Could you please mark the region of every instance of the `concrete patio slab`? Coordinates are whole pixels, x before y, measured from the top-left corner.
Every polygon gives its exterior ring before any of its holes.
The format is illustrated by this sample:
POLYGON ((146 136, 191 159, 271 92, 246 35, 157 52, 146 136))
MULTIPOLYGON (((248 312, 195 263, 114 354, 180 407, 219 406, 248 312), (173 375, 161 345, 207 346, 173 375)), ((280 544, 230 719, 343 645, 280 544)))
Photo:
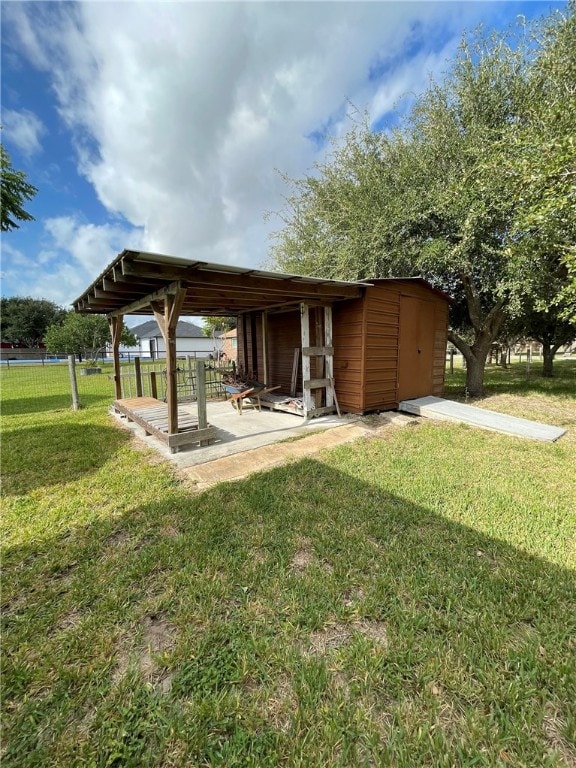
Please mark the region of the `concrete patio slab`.
MULTIPOLYGON (((127 422, 122 418, 122 423, 132 431, 144 442, 178 467, 182 469, 202 465, 229 457, 234 457, 233 462, 239 454, 289 439, 308 435, 350 425, 359 422, 359 418, 349 414, 340 418, 334 414, 306 421, 300 416, 275 411, 246 409, 240 417, 228 401, 209 401, 207 408, 208 423, 216 429, 216 440, 208 446, 185 446, 177 453, 171 454, 168 447, 152 437, 146 436, 144 430, 133 422, 127 422)), ((196 407, 194 403, 181 403, 180 408, 196 415, 196 407)))

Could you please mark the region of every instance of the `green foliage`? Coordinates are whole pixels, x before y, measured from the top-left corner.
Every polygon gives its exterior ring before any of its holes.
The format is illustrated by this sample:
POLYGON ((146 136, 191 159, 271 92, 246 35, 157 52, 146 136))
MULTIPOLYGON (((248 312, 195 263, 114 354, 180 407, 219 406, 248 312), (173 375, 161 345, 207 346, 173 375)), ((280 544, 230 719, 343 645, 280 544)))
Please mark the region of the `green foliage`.
POLYGON ((31 200, 39 190, 26 181, 25 172, 13 170, 10 158, 3 145, 0 144, 0 188, 1 210, 1 231, 8 231, 19 228, 18 221, 29 221, 34 220, 33 216, 23 209, 24 201, 31 200))
POLYGON ((533 35, 536 54, 527 84, 527 97, 516 122, 510 125, 499 143, 495 145, 492 159, 493 169, 506 193, 514 203, 510 224, 510 235, 507 241, 508 279, 505 284, 513 313, 522 311, 521 304, 529 300, 538 312, 546 312, 555 306, 565 318, 575 313, 576 277, 574 270, 576 231, 576 95, 576 5, 572 4, 565 16, 552 16, 536 29, 533 35))
POLYGON ((275 264, 283 270, 345 279, 421 275, 453 295, 450 338, 467 358, 469 392, 481 395, 485 359, 506 317, 519 313, 529 297, 539 311, 559 302, 567 303, 567 267, 575 261, 567 250, 574 241, 574 103, 565 112, 562 94, 574 95, 574 5, 565 17, 558 14, 528 30, 466 37, 442 85, 434 82, 418 99, 401 127, 389 133, 374 134, 367 116, 355 123, 342 142, 335 143, 328 161, 302 180, 293 180, 286 210, 280 214, 285 226, 278 234, 271 254, 275 264))
POLYGON ((61 324, 66 316, 66 310, 52 302, 44 299, 37 299, 30 297, 1 297, 0 302, 0 330, 2 341, 21 343, 29 347, 37 347, 43 340, 49 326, 61 324))
POLYGON ((203 319, 203 332, 205 336, 210 337, 217 335, 236 328, 237 318, 234 317, 205 316, 203 319))
MULTIPOLYGON (((49 326, 45 336, 45 342, 48 349, 57 354, 76 354, 90 357, 90 361, 96 361, 103 353, 107 344, 111 341, 110 329, 107 319, 101 315, 82 315, 70 311, 62 324, 49 326)), ((133 346, 138 343, 133 334, 127 327, 123 326, 121 341, 125 346, 133 346)))

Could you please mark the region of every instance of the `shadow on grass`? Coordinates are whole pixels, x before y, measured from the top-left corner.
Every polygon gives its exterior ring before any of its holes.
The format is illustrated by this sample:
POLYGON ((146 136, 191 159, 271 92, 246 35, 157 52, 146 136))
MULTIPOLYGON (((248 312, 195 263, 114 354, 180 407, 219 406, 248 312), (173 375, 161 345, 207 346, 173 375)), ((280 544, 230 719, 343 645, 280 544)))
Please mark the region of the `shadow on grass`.
POLYGON ((39 426, 22 427, 4 430, 2 436, 2 468, 4 476, 3 493, 7 495, 25 494, 33 489, 52 486, 64 482, 75 481, 79 476, 95 471, 108 461, 115 451, 130 439, 129 433, 111 426, 72 421, 75 415, 71 413, 39 426))
POLYGON ((572 749, 567 740, 576 720, 573 635, 576 612, 574 574, 314 460, 307 460, 194 496, 177 486, 154 504, 135 509, 122 518, 75 529, 72 511, 68 533, 7 552, 4 558, 4 641, 5 765, 245 765, 545 765, 554 749, 572 749), (361 621, 379 622, 388 636, 385 648, 357 637, 310 657, 308 634, 361 621), (157 678, 151 677, 145 627, 158 618, 172 629, 170 646, 155 659, 157 678), (164 674, 170 679, 169 691, 153 684, 164 674), (269 703, 259 704, 261 693, 268 691, 269 703), (133 662, 121 661, 130 647, 133 662))

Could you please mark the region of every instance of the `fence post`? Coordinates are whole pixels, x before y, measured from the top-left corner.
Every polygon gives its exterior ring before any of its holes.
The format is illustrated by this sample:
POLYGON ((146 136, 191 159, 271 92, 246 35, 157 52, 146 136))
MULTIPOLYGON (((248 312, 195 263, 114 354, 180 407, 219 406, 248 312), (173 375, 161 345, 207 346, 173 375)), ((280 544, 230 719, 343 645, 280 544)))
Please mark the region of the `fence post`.
POLYGON ((72 399, 72 406, 73 410, 77 411, 80 407, 76 374, 75 363, 75 355, 68 355, 69 368, 70 380, 72 399))
POLYGON ((157 381, 157 374, 154 370, 150 372, 150 381, 151 397, 158 400, 157 381))
POLYGON ((186 357, 187 363, 188 375, 188 379, 190 387, 190 399, 192 400, 194 396, 194 379, 192 369, 192 359, 189 353, 186 357))
POLYGON ((451 349, 450 352, 450 374, 453 374, 454 372, 454 349, 451 349))
POLYGON ((206 384, 205 365, 203 360, 196 360, 196 387, 197 401, 198 423, 199 429, 205 429, 207 425, 206 394, 206 384))
POLYGON ((142 387, 141 364, 140 357, 135 356, 134 361, 135 370, 136 388, 136 397, 142 397, 143 392, 142 387))

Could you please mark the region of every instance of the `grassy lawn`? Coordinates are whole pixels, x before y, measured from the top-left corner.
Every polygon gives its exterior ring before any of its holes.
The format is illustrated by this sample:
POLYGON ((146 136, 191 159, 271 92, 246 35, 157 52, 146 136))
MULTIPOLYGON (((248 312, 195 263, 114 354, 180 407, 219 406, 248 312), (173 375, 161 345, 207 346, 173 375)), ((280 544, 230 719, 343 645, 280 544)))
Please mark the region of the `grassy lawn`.
MULTIPOLYGON (((3 408, 3 766, 547 766, 576 766, 576 364, 561 360, 554 380, 525 379, 522 368, 489 371, 487 406, 567 427, 569 433, 555 444, 541 444, 456 425, 427 422, 375 432, 374 437, 235 483, 222 484, 200 494, 182 485, 169 465, 132 444, 128 433, 113 426, 105 410, 112 397, 107 377, 86 377, 84 410, 72 414, 65 394, 47 388, 45 408, 37 412, 24 382, 1 373, 3 408)), ((463 394, 463 374, 457 370, 447 381, 450 396, 463 394)))

